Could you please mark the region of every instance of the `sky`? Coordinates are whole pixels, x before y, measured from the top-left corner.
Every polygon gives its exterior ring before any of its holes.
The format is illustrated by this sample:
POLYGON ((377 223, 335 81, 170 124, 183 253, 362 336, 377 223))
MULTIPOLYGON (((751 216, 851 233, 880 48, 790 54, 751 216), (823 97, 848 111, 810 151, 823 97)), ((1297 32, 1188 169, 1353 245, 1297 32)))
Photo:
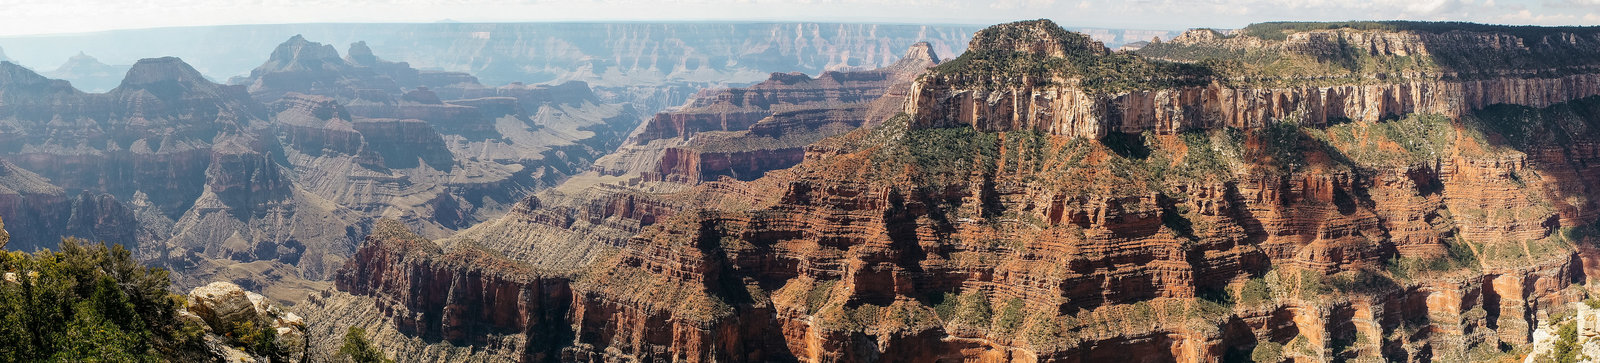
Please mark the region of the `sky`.
POLYGON ((1311 21, 1368 20, 1443 20, 1522 25, 1600 25, 1600 0, 994 0, 982 1, 960 0, 529 0, 513 1, 491 0, 0 0, 0 36, 93 32, 105 30, 202 25, 355 22, 433 22, 447 20, 473 22, 776 20, 915 23, 987 24, 1026 19, 1048 18, 1069 27, 1179 30, 1198 27, 1237 28, 1255 22, 1282 20, 1311 21))

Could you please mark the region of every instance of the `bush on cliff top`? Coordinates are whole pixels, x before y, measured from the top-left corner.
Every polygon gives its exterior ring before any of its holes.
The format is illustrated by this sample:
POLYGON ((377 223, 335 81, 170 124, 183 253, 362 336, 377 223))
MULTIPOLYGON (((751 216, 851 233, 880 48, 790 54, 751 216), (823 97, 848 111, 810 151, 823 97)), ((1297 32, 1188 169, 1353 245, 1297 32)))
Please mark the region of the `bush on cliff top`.
POLYGON ((42 250, 36 253, 4 252, 0 256, 0 270, 4 270, 4 279, 0 279, 0 361, 93 361, 148 362, 165 361, 204 349, 200 344, 201 327, 178 320, 175 316, 184 303, 182 297, 168 292, 168 273, 162 269, 142 267, 122 246, 91 245, 69 237, 60 244, 60 251, 42 250))

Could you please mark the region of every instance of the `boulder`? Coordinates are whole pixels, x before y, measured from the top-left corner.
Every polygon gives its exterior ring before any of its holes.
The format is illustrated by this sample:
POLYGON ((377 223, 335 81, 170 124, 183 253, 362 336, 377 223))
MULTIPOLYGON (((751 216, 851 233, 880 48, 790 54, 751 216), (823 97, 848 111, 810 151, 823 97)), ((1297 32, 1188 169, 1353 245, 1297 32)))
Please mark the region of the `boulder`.
POLYGON ((256 307, 260 298, 252 299, 251 295, 257 295, 244 290, 234 283, 228 282, 216 282, 193 289, 190 294, 190 300, 189 311, 201 317, 213 331, 228 331, 235 325, 245 322, 252 322, 257 324, 266 323, 263 312, 256 307))
POLYGON ((188 310, 180 313, 180 317, 187 318, 191 316, 204 322, 207 330, 213 334, 225 334, 238 325, 247 322, 260 326, 275 328, 277 344, 290 361, 304 361, 307 343, 304 320, 296 314, 290 313, 259 294, 247 291, 232 282, 214 282, 208 285, 196 288, 190 292, 190 304, 188 310))

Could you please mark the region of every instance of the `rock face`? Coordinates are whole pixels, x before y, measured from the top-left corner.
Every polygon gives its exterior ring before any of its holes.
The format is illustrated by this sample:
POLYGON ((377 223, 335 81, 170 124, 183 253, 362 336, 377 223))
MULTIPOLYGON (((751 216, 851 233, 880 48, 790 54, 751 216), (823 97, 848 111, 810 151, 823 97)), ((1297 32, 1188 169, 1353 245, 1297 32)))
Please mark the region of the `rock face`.
POLYGON ((490 337, 502 334, 520 334, 524 344, 510 348, 509 355, 535 361, 556 360, 559 349, 572 339, 572 334, 564 319, 571 303, 569 280, 566 276, 542 274, 526 266, 497 258, 491 251, 473 248, 457 248, 445 254, 437 245, 410 232, 400 223, 389 221, 378 226, 374 233, 352 258, 349 269, 343 270, 335 279, 340 291, 377 297, 377 305, 401 333, 429 339, 443 339, 457 345, 479 345, 490 343, 490 337))
POLYGON ((64 230, 69 235, 133 247, 152 232, 139 225, 133 212, 110 195, 83 192, 73 197, 60 188, 50 184, 48 180, 0 159, 0 215, 13 221, 13 233, 9 247, 19 250, 30 250, 54 246, 64 230))
MULTIPOLYGON (((571 337, 521 340, 492 354, 526 360, 619 361, 1174 361, 1491 360, 1514 357, 1506 348, 1530 343, 1535 325, 1588 294, 1581 286, 1594 269, 1597 206, 1589 195, 1599 188, 1600 99, 1564 91, 1549 98, 1519 96, 1467 107, 1389 108, 1394 116, 1325 122, 1277 122, 1266 114, 1241 114, 1238 128, 1185 126, 1135 135, 1124 132, 1067 133, 1036 127, 1005 111, 978 123, 945 116, 975 105, 923 104, 916 88, 907 88, 909 112, 807 145, 801 163, 748 181, 725 179, 700 184, 622 177, 651 164, 626 160, 671 160, 672 170, 694 170, 685 151, 625 149, 595 167, 598 174, 525 200, 507 216, 437 243, 368 243, 360 257, 346 265, 339 276, 344 291, 327 302, 345 311, 412 300, 420 293, 475 285, 391 271, 391 266, 453 266, 451 255, 473 256, 474 266, 534 265, 478 274, 491 277, 513 272, 571 298, 564 313, 540 312, 513 322, 560 315, 571 337), (533 340, 561 346, 540 352, 527 349, 533 340)), ((1039 55, 1006 59, 1137 57, 1066 40, 1074 35, 1033 22, 996 27, 988 51, 1039 55)), ((704 139, 721 132, 757 132, 759 123, 678 122, 658 117, 665 125, 640 128, 642 144, 704 139)), ((959 58, 924 75, 919 84, 941 77, 965 88, 990 75, 963 68, 981 60, 959 58)), ((425 324, 468 326, 430 303, 410 302, 399 313, 364 312, 414 326, 414 311, 441 311, 425 324)), ((768 102, 761 92, 727 92, 710 102, 734 105, 768 102)), ((1534 77, 1473 82, 1512 84, 1582 84, 1534 77)), ((801 77, 778 75, 766 85, 806 83, 801 77)), ((1131 114, 1142 107, 1126 103, 1108 114, 1131 114)), ((1088 97, 1102 97, 1118 88, 1094 86, 1088 97)), ((471 287, 460 301, 487 301, 471 287)), ((412 342, 384 348, 415 353, 412 342)), ((474 267, 450 267, 452 280, 474 267)), ((506 304, 464 311, 504 311, 506 304)), ((1583 79, 1579 72, 1550 79, 1583 79)))
MULTIPOLYGON (((188 297, 189 304, 186 313, 192 314, 202 320, 209 333, 213 334, 210 339, 217 340, 216 336, 230 336, 242 326, 275 329, 276 345, 283 350, 282 357, 293 362, 309 361, 307 355, 306 323, 302 318, 269 301, 264 296, 244 290, 231 282, 216 282, 191 290, 188 297)), ((223 353, 224 357, 244 353, 236 348, 227 347, 233 354, 223 353)), ((248 357, 255 361, 268 361, 267 357, 248 357)))
MULTIPOLYGON (((766 171, 787 168, 803 160, 805 145, 868 124, 877 123, 888 117, 880 110, 891 108, 903 99, 903 92, 883 97, 891 89, 904 90, 915 76, 939 62, 927 43, 919 43, 912 46, 900 61, 883 69, 851 72, 827 72, 815 78, 796 73, 774 74, 767 81, 745 88, 705 91, 680 110, 657 114, 633 139, 639 146, 664 149, 655 169, 640 174, 642 178, 692 183, 713 180, 725 176, 746 180, 758 178, 766 171)), ((623 171, 606 169, 610 165, 602 164, 600 172, 616 174, 623 171)))
POLYGON ((991 90, 952 89, 941 77, 930 77, 919 82, 912 90, 913 103, 905 110, 914 115, 917 127, 944 127, 965 124, 984 131, 1028 130, 1086 138, 1098 138, 1114 132, 1135 134, 1149 131, 1168 135, 1189 130, 1228 128, 1254 129, 1285 120, 1312 127, 1353 120, 1370 122, 1413 113, 1441 114, 1456 118, 1493 104, 1516 104, 1540 107, 1600 94, 1600 76, 1591 73, 1549 78, 1507 78, 1465 81, 1419 81, 1387 84, 1284 88, 1240 88, 1217 85, 1108 94, 1089 92, 1069 87, 1037 87, 1021 83, 1009 89, 991 90))

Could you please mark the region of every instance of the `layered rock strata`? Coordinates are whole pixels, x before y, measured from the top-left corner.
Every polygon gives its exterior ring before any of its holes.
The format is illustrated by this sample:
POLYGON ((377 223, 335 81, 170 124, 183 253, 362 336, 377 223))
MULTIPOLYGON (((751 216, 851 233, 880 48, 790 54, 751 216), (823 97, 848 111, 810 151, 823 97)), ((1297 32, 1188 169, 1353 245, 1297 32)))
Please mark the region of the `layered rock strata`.
MULTIPOLYGON (((1263 85, 1258 80, 1225 78, 1231 70, 1194 69, 1177 75, 1142 68, 1130 78, 1187 79, 1176 88, 1157 82, 1107 92, 1095 86, 1095 77, 1072 73, 982 75, 972 72, 936 72, 918 80, 905 109, 919 128, 968 125, 983 131, 1025 130, 1096 139, 1111 133, 1172 132, 1224 128, 1254 129, 1285 121, 1312 127, 1353 120, 1372 121, 1415 113, 1436 114, 1456 118, 1493 104, 1513 104, 1540 107, 1600 94, 1600 83, 1591 64, 1571 60, 1600 55, 1587 50, 1600 43, 1600 33, 1552 33, 1536 44, 1506 33, 1457 31, 1441 34, 1421 32, 1381 32, 1336 30, 1294 33, 1281 42, 1245 36, 1223 39, 1208 30, 1193 31, 1160 49, 1143 49, 1140 54, 1162 54, 1188 61, 1200 61, 1204 57, 1179 51, 1193 48, 1224 49, 1210 54, 1267 54, 1281 58, 1321 60, 1337 57, 1391 59, 1397 62, 1435 63, 1432 68, 1420 66, 1398 70, 1336 69, 1336 73, 1304 75, 1253 75, 1274 80, 1263 85), (1543 59, 1562 59, 1542 68, 1529 63, 1549 63, 1543 59)), ((968 47, 976 54, 1023 53, 1058 59, 1108 58, 1110 52, 1084 36, 1030 29, 1037 34, 1026 43, 989 42, 977 36, 968 47)), ((1317 68, 1313 65, 1294 64, 1301 68, 1317 68)))
MULTIPOLYGON (((915 89, 908 114, 808 145, 800 164, 747 182, 726 179, 675 190, 641 180, 635 188, 664 193, 645 200, 622 192, 529 199, 507 218, 477 227, 440 244, 450 253, 476 250, 470 240, 532 243, 488 260, 520 261, 569 271, 570 306, 562 315, 573 336, 561 342, 561 360, 804 361, 1168 361, 1493 360, 1515 356, 1506 348, 1527 344, 1538 321, 1585 297, 1594 255, 1596 167, 1600 96, 1497 105, 1323 124, 1244 119, 1260 127, 1174 128, 1170 132, 1067 134, 1033 127, 1001 112, 988 123, 925 122, 958 119, 949 108, 919 106, 915 89), (575 205, 595 206, 604 220, 560 210, 575 205), (522 238, 546 233, 566 234, 564 238, 522 238)), ((994 50, 1070 54, 1093 44, 1048 40, 1065 33, 1046 21, 999 25, 977 39, 1009 39, 994 50)), ((390 292, 358 293, 380 302, 430 284, 390 292)), ((982 76, 942 69, 922 78, 982 76)), ((384 265, 350 263, 344 271, 373 271, 384 265)), ((391 279, 368 277, 344 286, 373 286, 391 279)), ((521 351, 519 360, 553 359, 521 351)), ((1089 57, 1131 55, 1094 52, 1089 57)))

